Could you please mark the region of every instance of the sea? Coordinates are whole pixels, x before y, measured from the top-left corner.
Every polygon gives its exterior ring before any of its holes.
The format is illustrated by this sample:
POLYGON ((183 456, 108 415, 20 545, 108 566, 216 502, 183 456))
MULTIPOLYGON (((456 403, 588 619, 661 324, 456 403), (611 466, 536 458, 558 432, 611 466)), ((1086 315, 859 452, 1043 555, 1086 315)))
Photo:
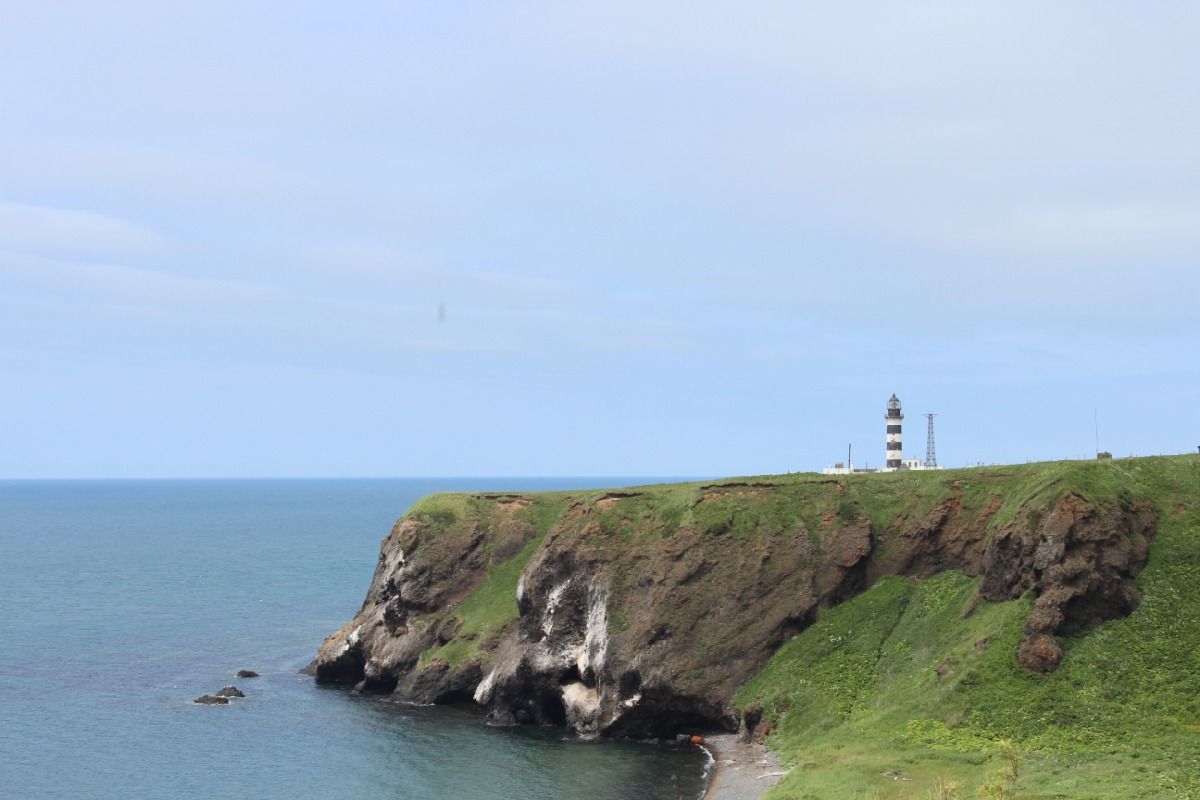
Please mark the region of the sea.
POLYGON ((474 707, 413 707, 339 688, 320 687, 300 672, 325 637, 352 618, 363 600, 376 563, 379 543, 408 505, 429 492, 575 489, 651 482, 640 478, 429 479, 356 480, 0 481, 0 798, 232 799, 413 800, 675 800, 702 796, 708 759, 698 748, 662 743, 583 741, 562 729, 539 727, 491 728, 474 707), (199 706, 191 700, 229 684, 240 686, 247 696, 226 706, 199 706), (236 680, 234 672, 255 669, 261 677, 236 680))

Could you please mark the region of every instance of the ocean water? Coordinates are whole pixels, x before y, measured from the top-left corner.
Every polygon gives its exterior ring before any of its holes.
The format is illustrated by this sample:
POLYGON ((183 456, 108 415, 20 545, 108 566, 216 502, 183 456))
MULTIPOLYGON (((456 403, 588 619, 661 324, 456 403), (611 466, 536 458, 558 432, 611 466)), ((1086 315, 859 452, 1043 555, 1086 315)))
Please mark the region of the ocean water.
POLYGON ((310 660, 323 637, 353 617, 369 585, 381 539, 412 501, 432 491, 559 489, 645 482, 627 479, 425 479, 415 480, 0 482, 0 798, 217 798, 427 799, 615 800, 695 798, 702 793, 705 756, 696 749, 652 744, 581 742, 560 729, 491 729, 473 709, 412 707, 316 685, 296 671, 310 660), (234 682, 248 694, 227 706, 201 707, 190 700, 234 682), (257 679, 233 679, 239 667, 260 671, 257 679))

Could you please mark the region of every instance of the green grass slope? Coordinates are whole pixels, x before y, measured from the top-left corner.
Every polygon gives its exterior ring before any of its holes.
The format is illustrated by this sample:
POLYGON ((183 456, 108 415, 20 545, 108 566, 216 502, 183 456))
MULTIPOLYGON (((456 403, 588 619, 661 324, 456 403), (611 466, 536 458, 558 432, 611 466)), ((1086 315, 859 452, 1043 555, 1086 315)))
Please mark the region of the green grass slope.
POLYGON ((992 523, 1003 524, 1028 498, 1074 491, 1093 501, 1150 500, 1158 507, 1159 525, 1148 564, 1137 580, 1144 599, 1134 614, 1064 639, 1065 657, 1057 672, 1040 676, 1019 666, 1015 655, 1032 599, 981 604, 964 619, 978 581, 951 571, 921 582, 887 577, 863 594, 824 613, 818 622, 783 646, 765 668, 739 691, 735 701, 744 708, 759 704, 775 729, 768 742, 792 770, 766 797, 778 799, 1003 797, 1032 798, 1200 798, 1200 458, 1164 457, 1113 461, 1040 464, 985 470, 864 476, 846 480, 848 497, 880 524, 933 503, 948 480, 956 480, 984 504, 1002 481, 1004 501, 992 523), (1006 769, 1005 750, 1018 759, 1016 783, 997 780, 1006 769))
MULTIPOLYGON (((481 646, 491 641, 518 618, 516 590, 522 571, 556 519, 561 515, 565 501, 563 493, 544 493, 528 497, 528 505, 512 514, 513 518, 531 524, 535 534, 513 557, 489 567, 487 579, 450 614, 433 615, 421 623, 437 628, 453 618, 460 622, 459 634, 446 644, 440 644, 422 653, 421 662, 426 663, 435 658, 457 667, 479 656, 481 646)), ((484 497, 461 494, 444 493, 423 498, 408 511, 408 516, 422 518, 450 526, 466 526, 483 521, 485 528, 490 517, 495 515, 496 505, 484 497)), ((488 553, 492 543, 489 538, 488 553)))

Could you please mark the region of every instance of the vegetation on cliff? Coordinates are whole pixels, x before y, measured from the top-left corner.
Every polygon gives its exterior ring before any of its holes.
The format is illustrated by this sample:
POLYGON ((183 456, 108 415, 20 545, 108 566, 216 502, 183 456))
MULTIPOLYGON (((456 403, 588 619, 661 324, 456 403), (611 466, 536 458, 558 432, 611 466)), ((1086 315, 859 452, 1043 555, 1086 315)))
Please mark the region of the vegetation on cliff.
POLYGON ((772 793, 775 798, 910 797, 975 795, 1002 766, 1001 749, 1018 768, 1017 792, 1024 797, 1188 797, 1195 789, 1200 721, 1195 696, 1200 669, 1195 594, 1200 588, 1200 458, 1180 457, 837 477, 789 475, 599 491, 536 494, 438 495, 418 502, 385 539, 374 580, 360 614, 321 646, 316 678, 420 702, 478 701, 496 721, 567 724, 582 732, 619 736, 665 736, 702 726, 732 729, 741 721, 798 767, 772 793))
POLYGON ((1159 522, 1148 565, 1137 577, 1143 600, 1130 615, 1063 638, 1065 656, 1057 670, 1044 675, 1023 668, 1015 654, 1033 598, 973 605, 980 579, 949 571, 923 581, 887 577, 863 594, 825 612, 816 623, 783 646, 762 671, 738 691, 736 703, 762 713, 773 731, 767 740, 794 768, 768 798, 882 798, 973 797, 1004 764, 1000 752, 1009 743, 1022 755, 1016 798, 1200 798, 1200 581, 1200 458, 1124 459, 1107 463, 1058 463, 1009 468, 1026 488, 1049 493, 1069 489, 1096 503, 1148 500, 1158 506, 1159 522), (891 771, 913 780, 900 782, 884 776, 891 771))

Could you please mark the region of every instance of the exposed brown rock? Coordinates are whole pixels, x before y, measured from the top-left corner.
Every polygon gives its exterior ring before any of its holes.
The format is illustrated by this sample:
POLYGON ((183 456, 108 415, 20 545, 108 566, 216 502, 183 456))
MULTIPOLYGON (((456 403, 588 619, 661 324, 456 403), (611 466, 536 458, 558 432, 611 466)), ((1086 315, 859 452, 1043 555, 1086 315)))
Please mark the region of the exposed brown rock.
POLYGON ((951 656, 941 661, 935 669, 935 673, 940 677, 944 677, 952 672, 954 667, 958 664, 958 659, 951 656))
POLYGON ((536 531, 531 524, 523 520, 511 519, 504 521, 499 527, 500 538, 493 549, 491 560, 491 564, 499 564, 509 560, 523 549, 526 543, 536 536, 536 531))
POLYGON ((992 601, 1011 599, 1031 590, 1038 596, 1025 626, 1026 636, 1021 647, 1021 662, 1030 669, 1042 672, 1055 670, 1063 654, 1053 634, 1071 633, 1103 621, 1128 615, 1141 599, 1132 578, 1144 567, 1148 556, 1148 544, 1157 520, 1149 505, 1126 503, 1127 507, 1101 508, 1074 494, 1066 494, 1032 530, 1018 525, 1010 526, 990 538, 982 563, 984 577, 980 587, 980 596, 992 601))
POLYGON ((1062 648, 1052 635, 1045 633, 1035 633, 1027 636, 1022 642, 1019 649, 1019 659, 1021 664, 1028 669, 1041 673, 1050 672, 1057 668, 1063 656, 1062 648))

